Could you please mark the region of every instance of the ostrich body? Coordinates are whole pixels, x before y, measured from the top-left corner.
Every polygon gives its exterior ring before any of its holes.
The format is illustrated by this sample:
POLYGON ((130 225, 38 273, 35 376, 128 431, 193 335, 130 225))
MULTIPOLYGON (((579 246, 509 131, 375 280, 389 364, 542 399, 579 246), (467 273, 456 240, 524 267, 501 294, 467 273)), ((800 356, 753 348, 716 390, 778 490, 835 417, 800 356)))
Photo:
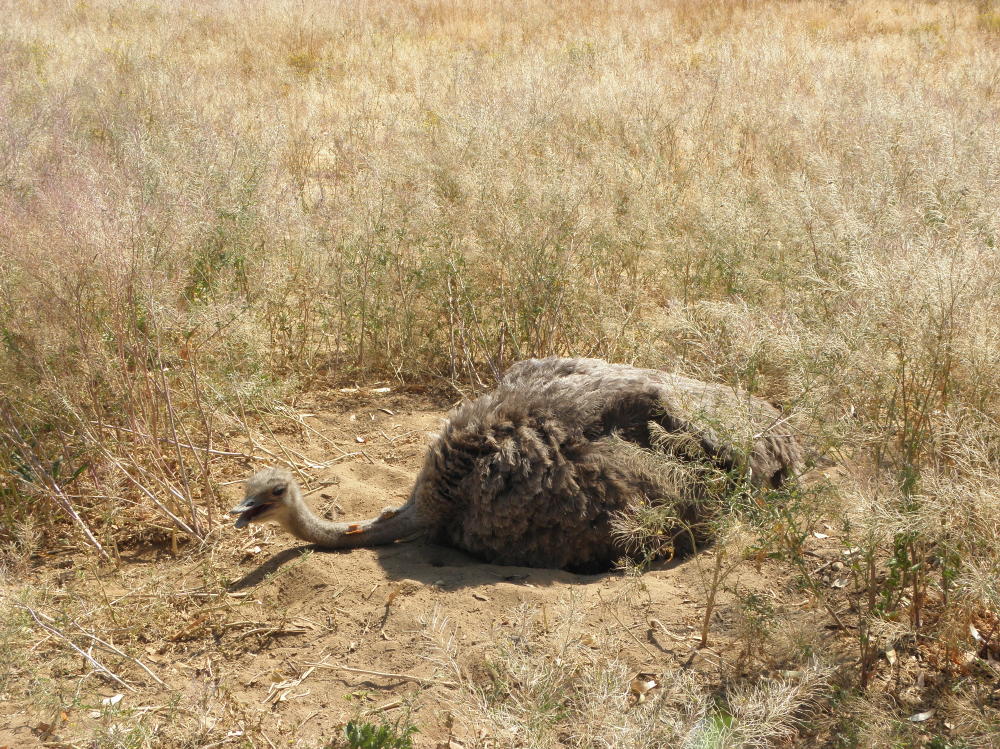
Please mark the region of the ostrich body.
POLYGON ((431 447, 407 502, 366 521, 350 523, 324 521, 309 510, 289 472, 265 468, 248 481, 245 501, 233 509, 237 528, 253 522, 276 521, 296 537, 329 549, 377 546, 425 533, 431 541, 456 547, 492 563, 586 571, 604 569, 630 552, 627 540, 613 530, 613 519, 632 505, 663 495, 663 485, 629 455, 635 450, 655 451, 655 432, 691 438, 698 446, 700 455, 722 469, 742 468, 756 487, 776 487, 789 475, 799 458, 799 446, 776 408, 745 392, 668 373, 606 363, 595 359, 550 358, 521 361, 507 371, 496 390, 455 408, 431 447))

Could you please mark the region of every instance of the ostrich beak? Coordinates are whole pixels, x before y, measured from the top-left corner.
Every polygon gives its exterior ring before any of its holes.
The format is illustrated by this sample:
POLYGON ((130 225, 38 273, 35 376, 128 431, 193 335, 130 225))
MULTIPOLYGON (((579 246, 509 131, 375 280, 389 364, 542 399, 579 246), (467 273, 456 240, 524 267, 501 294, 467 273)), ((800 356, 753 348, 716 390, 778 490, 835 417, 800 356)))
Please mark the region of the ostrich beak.
POLYGON ((273 503, 264 500, 258 496, 252 496, 244 499, 242 503, 233 508, 228 513, 239 516, 235 522, 235 528, 242 528, 248 525, 255 518, 267 511, 273 506, 273 503))

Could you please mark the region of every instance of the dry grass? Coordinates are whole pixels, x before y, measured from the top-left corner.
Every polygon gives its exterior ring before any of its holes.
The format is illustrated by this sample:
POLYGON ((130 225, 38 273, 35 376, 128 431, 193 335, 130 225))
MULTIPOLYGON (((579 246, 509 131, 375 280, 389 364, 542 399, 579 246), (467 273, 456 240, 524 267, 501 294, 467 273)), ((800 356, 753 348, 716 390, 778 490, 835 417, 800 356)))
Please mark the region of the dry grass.
MULTIPOLYGON (((219 481, 241 471, 245 455, 296 462, 295 455, 261 455, 260 417, 303 389, 359 379, 425 380, 444 378, 480 390, 514 359, 553 353, 605 356, 738 383, 791 409, 813 447, 849 468, 841 484, 852 556, 850 609, 859 626, 857 683, 866 688, 885 679, 885 648, 937 649, 962 680, 999 651, 969 638, 969 626, 994 618, 1000 602, 998 427, 1000 113, 997 3, 553 2, 308 3, 270 0, 189 4, 92 2, 3 4, 0 62, 0 551, 6 570, 24 569, 37 549, 63 536, 111 561, 140 535, 211 544, 218 527, 219 481)), ((922 727, 888 722, 883 735, 910 737, 922 727)), ((955 715, 984 710, 974 694, 955 715)), ((3 625, 0 658, 14 630, 3 625)))
POLYGON ((692 672, 679 669, 662 674, 632 674, 625 663, 611 655, 623 649, 624 640, 605 640, 586 629, 583 602, 571 596, 547 616, 535 608, 522 608, 512 613, 509 631, 497 633, 477 672, 471 674, 459 664, 460 651, 446 621, 433 617, 428 621, 427 636, 434 646, 438 662, 455 676, 461 687, 453 701, 454 717, 462 734, 481 737, 481 746, 502 749, 518 747, 594 747, 650 749, 657 747, 768 747, 781 740, 795 737, 810 710, 826 691, 827 671, 814 663, 789 677, 733 686, 724 696, 712 695, 692 672), (630 691, 621 686, 632 682, 630 691))

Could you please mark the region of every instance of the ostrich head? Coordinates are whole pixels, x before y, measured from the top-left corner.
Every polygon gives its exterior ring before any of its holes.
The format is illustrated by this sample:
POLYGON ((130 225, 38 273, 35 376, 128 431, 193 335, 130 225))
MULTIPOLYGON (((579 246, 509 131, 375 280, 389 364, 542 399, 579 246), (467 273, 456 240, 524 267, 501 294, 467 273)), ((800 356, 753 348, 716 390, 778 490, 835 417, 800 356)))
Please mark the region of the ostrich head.
POLYGON ((248 479, 243 502, 230 510, 230 514, 238 515, 234 527, 242 528, 251 523, 276 522, 285 525, 288 517, 301 501, 298 486, 289 472, 281 469, 267 468, 258 472, 248 479))

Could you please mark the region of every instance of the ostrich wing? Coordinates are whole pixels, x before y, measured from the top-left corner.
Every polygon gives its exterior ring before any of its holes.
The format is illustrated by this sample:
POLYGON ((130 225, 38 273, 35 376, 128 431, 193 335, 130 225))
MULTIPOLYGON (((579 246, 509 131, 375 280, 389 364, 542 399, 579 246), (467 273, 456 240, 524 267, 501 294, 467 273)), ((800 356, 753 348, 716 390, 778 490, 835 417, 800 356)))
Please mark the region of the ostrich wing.
POLYGON ((595 359, 566 359, 554 358, 520 361, 505 373, 501 387, 531 390, 553 402, 572 405, 572 420, 582 424, 591 439, 615 433, 624 439, 649 447, 651 440, 648 425, 653 421, 671 434, 687 434, 697 439, 705 453, 728 467, 747 465, 754 484, 776 486, 790 473, 800 456, 797 442, 781 412, 769 403, 742 390, 724 385, 708 383, 666 372, 611 364, 595 359))

